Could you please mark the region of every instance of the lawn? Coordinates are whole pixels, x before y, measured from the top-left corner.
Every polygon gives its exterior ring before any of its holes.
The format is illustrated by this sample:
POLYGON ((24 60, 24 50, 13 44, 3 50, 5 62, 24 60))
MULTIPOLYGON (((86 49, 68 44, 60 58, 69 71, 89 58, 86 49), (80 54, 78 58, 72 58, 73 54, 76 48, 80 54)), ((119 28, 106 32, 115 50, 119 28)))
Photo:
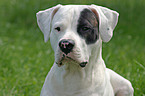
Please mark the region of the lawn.
POLYGON ((107 7, 117 11, 120 13, 118 25, 114 31, 114 35, 109 43, 103 43, 103 57, 106 63, 107 67, 112 69, 124 77, 131 81, 134 88, 135 92, 134 91, 135 96, 145 96, 145 31, 145 0, 88 0, 50 0, 52 1, 44 0, 0 0, 0 60, 0 96, 39 96, 40 92, 46 76, 52 65, 54 60, 54 52, 53 52, 49 42, 44 44, 43 35, 39 29, 36 22, 36 18, 35 14, 40 10, 44 10, 45 9, 53 6, 57 4, 95 4, 107 7))

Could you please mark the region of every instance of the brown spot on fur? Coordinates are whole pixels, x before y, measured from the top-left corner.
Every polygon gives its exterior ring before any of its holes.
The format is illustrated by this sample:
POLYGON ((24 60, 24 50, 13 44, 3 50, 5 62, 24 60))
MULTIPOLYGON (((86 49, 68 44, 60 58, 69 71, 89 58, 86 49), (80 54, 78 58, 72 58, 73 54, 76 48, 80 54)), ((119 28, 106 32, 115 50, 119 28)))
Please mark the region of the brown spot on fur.
POLYGON ((95 14, 97 18, 97 22, 99 23, 99 15, 97 11, 93 8, 90 8, 91 11, 95 14))
POLYGON ((59 10, 60 6, 56 8, 53 10, 53 11, 51 19, 51 21, 58 10, 59 10))

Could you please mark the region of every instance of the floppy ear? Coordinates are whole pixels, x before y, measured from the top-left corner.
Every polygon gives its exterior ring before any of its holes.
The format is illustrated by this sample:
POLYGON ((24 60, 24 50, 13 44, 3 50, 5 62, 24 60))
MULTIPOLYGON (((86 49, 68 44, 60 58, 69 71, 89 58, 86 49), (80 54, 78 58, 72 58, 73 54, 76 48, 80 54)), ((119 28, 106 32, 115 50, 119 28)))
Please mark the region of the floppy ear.
POLYGON ((37 21, 39 28, 40 28, 44 35, 44 41, 47 42, 48 41, 51 29, 51 22, 53 18, 53 17, 58 10, 61 6, 60 4, 58 5, 53 7, 45 10, 43 11, 38 11, 40 12, 36 13, 37 21))
POLYGON ((99 6, 95 5, 91 5, 90 7, 94 9, 95 9, 96 13, 98 13, 97 16, 98 14, 99 22, 99 30, 101 38, 103 41, 103 42, 107 42, 111 40, 109 39, 111 39, 113 35, 113 31, 117 24, 118 20, 119 13, 117 13, 117 12, 104 7, 99 6))

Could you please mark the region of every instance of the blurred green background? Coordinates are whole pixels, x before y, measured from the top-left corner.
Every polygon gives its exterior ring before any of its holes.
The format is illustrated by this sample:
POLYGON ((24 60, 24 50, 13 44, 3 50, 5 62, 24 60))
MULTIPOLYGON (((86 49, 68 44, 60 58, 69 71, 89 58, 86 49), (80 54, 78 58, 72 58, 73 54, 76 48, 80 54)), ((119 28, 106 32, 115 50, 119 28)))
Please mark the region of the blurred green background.
POLYGON ((110 42, 103 44, 103 57, 106 63, 107 67, 112 69, 124 77, 131 81, 134 88, 135 92, 134 91, 135 96, 145 96, 145 0, 50 0, 0 0, 0 96, 39 96, 44 80, 54 61, 54 54, 50 46, 50 42, 44 43, 43 39, 43 35, 39 29, 36 22, 36 12, 49 8, 58 4, 95 4, 110 8, 119 12, 120 13, 118 25, 114 31, 114 35, 110 42))

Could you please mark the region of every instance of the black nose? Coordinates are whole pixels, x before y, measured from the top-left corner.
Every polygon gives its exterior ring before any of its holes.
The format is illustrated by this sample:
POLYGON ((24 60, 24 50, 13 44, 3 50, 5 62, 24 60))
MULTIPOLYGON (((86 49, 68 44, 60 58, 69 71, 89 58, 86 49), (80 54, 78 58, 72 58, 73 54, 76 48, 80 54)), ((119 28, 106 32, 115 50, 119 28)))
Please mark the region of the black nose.
POLYGON ((75 42, 73 40, 69 39, 64 39, 59 42, 59 46, 62 52, 64 52, 66 55, 71 52, 75 44, 75 42))

